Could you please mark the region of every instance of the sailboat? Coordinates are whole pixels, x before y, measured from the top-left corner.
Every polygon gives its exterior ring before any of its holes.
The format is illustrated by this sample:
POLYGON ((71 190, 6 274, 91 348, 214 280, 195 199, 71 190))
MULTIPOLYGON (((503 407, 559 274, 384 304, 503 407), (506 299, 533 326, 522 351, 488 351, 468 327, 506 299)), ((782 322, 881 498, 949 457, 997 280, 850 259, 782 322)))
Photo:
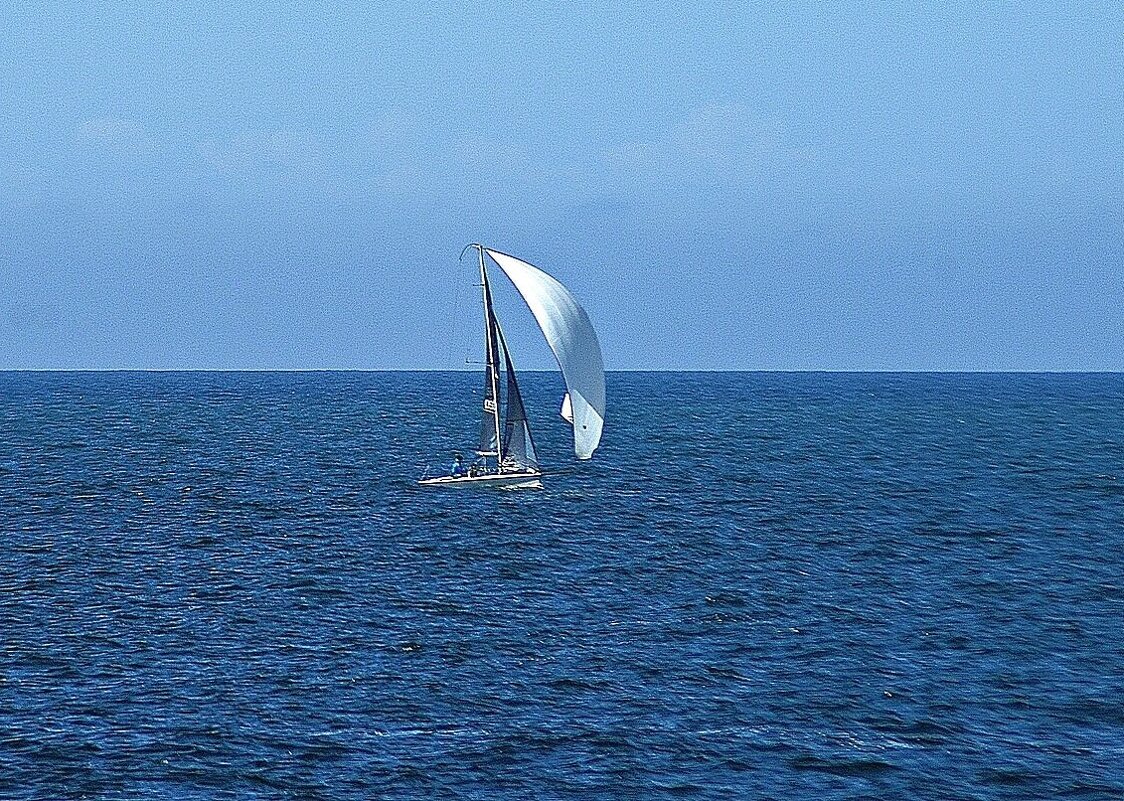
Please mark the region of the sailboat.
POLYGON ((483 301, 485 368, 479 439, 472 464, 457 463, 447 476, 421 478, 418 483, 425 486, 456 486, 541 487, 542 474, 509 349, 493 304, 488 262, 497 265, 525 301, 555 357, 567 387, 559 413, 573 428, 574 454, 580 459, 589 459, 600 443, 605 415, 605 384, 601 349, 589 317, 570 291, 550 275, 519 258, 473 243, 462 251, 477 250, 483 301))

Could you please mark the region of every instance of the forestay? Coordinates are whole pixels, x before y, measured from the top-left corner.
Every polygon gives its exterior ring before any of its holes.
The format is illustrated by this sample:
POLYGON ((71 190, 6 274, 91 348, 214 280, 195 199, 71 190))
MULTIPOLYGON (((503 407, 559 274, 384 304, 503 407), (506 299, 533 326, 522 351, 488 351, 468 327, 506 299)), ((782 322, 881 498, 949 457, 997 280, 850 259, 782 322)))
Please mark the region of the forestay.
POLYGON ((579 459, 589 459, 600 442, 605 412, 605 387, 603 361, 599 342, 588 316, 576 299, 559 281, 532 265, 509 255, 488 249, 487 253, 504 272, 522 296, 533 314, 560 366, 568 391, 574 431, 574 449, 579 459))

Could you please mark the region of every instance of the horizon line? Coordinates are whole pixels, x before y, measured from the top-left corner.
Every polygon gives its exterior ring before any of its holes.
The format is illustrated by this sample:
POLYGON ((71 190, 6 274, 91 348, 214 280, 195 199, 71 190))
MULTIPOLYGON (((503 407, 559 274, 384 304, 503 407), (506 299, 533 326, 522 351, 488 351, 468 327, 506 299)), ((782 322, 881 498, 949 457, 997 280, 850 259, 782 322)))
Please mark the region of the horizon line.
MULTIPOLYGON (((695 373, 768 374, 878 374, 957 375, 988 374, 1033 375, 1084 375, 1093 374, 1124 375, 1124 369, 1092 368, 1052 369, 999 368, 927 369, 905 369, 883 368, 863 369, 841 368, 621 368, 604 370, 607 374, 620 373, 667 373, 672 374, 695 373)), ((277 367, 180 367, 168 368, 152 367, 34 368, 0 367, 0 373, 461 373, 472 374, 478 371, 458 368, 332 368, 310 367, 293 368, 277 367)), ((558 374, 558 369, 524 369, 516 372, 523 373, 558 374)))

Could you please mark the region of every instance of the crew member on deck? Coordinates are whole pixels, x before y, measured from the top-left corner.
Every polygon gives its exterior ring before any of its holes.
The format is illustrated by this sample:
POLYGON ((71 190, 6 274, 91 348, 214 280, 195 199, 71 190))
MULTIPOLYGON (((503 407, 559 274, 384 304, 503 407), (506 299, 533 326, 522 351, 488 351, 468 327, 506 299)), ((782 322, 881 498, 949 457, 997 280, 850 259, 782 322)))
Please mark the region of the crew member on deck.
POLYGON ((451 470, 451 475, 454 477, 461 477, 465 474, 462 456, 458 451, 454 455, 451 470))

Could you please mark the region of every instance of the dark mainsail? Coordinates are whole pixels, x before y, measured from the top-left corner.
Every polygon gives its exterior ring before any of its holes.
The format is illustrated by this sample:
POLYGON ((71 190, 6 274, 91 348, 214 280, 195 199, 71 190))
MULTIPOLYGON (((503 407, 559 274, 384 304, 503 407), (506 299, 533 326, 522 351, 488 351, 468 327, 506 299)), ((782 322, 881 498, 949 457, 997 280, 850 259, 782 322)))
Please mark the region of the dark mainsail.
MULTIPOLYGON (((502 460, 513 462, 523 468, 538 468, 537 458, 514 368, 505 341, 503 347, 507 380, 506 391, 506 409, 502 450, 502 460)), ((500 337, 502 342, 502 331, 500 337)))
POLYGON ((492 394, 493 386, 491 371, 487 369, 485 376, 484 397, 481 420, 479 442, 477 452, 481 455, 493 455, 497 453, 496 446, 497 442, 494 407, 496 401, 492 394))

